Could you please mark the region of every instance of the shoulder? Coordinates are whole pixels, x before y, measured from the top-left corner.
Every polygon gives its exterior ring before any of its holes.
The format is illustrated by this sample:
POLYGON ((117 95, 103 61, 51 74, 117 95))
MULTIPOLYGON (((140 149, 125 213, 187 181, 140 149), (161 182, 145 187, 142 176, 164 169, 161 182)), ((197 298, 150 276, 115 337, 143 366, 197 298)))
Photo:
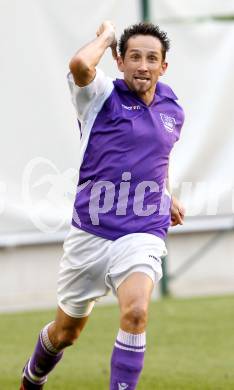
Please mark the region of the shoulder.
POLYGON ((103 94, 107 88, 109 89, 113 89, 113 84, 112 79, 105 74, 101 69, 97 68, 96 69, 96 73, 94 78, 90 83, 85 86, 81 87, 76 84, 74 80, 73 76, 71 72, 68 73, 67 78, 70 89, 70 90, 80 94, 81 95, 85 95, 95 97, 95 95, 99 94, 103 94))
POLYGON ((174 91, 172 89, 168 84, 161 82, 157 82, 156 89, 156 94, 158 94, 160 96, 166 97, 174 101, 178 100, 178 98, 174 91))
POLYGON ((96 74, 94 78, 88 85, 81 87, 76 84, 73 77, 72 73, 68 73, 67 78, 69 87, 71 94, 73 104, 76 109, 79 120, 83 120, 91 113, 92 109, 97 112, 111 93, 114 87, 112 79, 106 75, 100 68, 96 68, 96 74))
POLYGON ((169 104, 174 110, 176 115, 180 118, 183 123, 184 120, 184 112, 183 108, 179 102, 179 98, 178 97, 175 93, 173 89, 167 84, 166 83, 158 82, 156 88, 156 94, 162 97, 167 98, 167 104, 169 104))

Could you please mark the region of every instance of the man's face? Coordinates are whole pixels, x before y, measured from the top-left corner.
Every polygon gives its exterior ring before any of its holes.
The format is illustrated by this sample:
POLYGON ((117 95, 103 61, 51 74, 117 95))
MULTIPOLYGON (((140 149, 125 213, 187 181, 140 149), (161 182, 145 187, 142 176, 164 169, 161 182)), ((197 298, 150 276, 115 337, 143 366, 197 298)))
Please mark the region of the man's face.
POLYGON ((158 38, 148 35, 138 35, 130 38, 127 43, 127 49, 123 60, 120 56, 118 59, 118 66, 120 71, 124 73, 124 79, 130 89, 132 90, 148 104, 148 102, 152 101, 155 91, 156 84, 159 77, 165 73, 167 67, 167 63, 163 61, 162 52, 162 46, 160 41, 158 38))

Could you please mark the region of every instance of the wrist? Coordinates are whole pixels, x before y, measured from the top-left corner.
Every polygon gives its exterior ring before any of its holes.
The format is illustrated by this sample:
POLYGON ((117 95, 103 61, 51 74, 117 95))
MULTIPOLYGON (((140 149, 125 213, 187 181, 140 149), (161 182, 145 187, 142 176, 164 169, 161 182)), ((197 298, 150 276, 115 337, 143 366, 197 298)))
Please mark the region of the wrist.
POLYGON ((113 43, 114 43, 116 39, 114 30, 113 30, 107 29, 109 30, 105 30, 100 36, 104 41, 106 43, 106 47, 111 47, 113 43))

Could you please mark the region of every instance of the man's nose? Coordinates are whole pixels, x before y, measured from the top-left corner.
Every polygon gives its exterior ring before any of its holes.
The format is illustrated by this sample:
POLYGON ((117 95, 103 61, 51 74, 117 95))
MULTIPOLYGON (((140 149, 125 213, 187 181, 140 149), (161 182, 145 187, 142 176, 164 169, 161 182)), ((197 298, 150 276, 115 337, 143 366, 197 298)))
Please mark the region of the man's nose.
POLYGON ((142 58, 138 68, 138 70, 142 71, 146 71, 148 70, 147 63, 146 59, 142 58))

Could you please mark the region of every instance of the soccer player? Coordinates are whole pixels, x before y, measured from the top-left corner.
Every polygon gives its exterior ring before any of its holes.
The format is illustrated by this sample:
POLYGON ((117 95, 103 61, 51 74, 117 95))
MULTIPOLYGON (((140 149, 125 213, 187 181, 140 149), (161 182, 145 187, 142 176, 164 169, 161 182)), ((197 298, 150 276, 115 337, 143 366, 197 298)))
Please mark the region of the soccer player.
POLYGON ((61 359, 65 348, 73 344, 80 334, 85 325, 97 299, 107 294, 111 289, 117 297, 120 309, 120 322, 111 360, 110 390, 132 390, 136 388, 143 366, 146 343, 146 331, 148 307, 153 287, 162 278, 161 257, 166 254, 165 239, 169 225, 183 224, 184 209, 180 202, 168 193, 168 172, 169 156, 174 144, 178 140, 184 117, 182 108, 178 105, 176 96, 169 86, 158 81, 167 69, 166 54, 169 48, 169 41, 166 34, 153 24, 136 24, 124 30, 119 42, 119 54, 117 54, 117 45, 114 25, 109 21, 104 21, 98 29, 95 39, 80 49, 71 60, 68 81, 74 105, 76 109, 81 136, 81 156, 79 180, 75 202, 71 229, 64 243, 64 254, 61 261, 58 284, 58 309, 56 319, 41 330, 34 352, 24 367, 20 390, 42 389, 49 373, 61 359), (123 79, 112 80, 97 67, 102 57, 109 47, 119 69, 123 74, 123 79))

